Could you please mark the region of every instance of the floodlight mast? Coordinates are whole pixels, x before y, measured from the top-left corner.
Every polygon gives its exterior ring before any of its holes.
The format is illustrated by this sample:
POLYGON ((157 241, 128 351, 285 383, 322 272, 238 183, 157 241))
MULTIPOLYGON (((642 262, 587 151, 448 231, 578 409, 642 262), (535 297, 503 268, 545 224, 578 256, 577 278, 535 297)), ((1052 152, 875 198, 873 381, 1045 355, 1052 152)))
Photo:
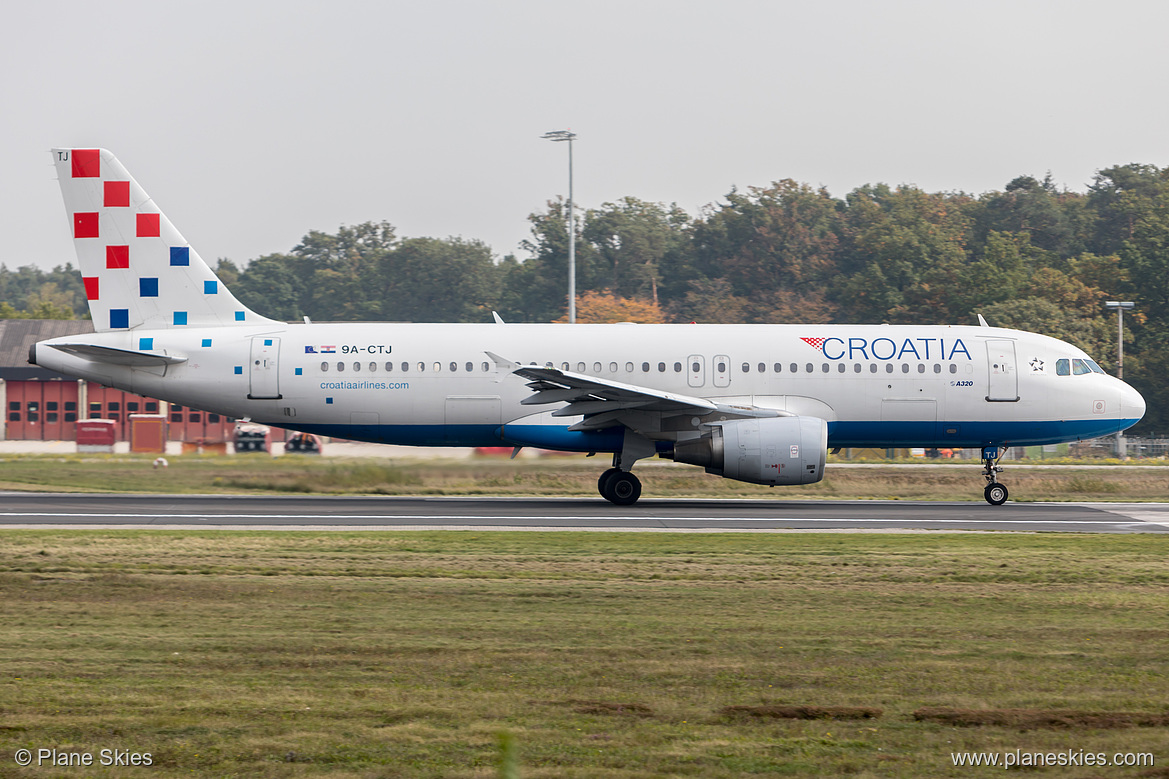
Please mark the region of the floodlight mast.
POLYGON ((558 142, 568 141, 569 154, 569 177, 568 200, 569 209, 568 226, 569 249, 568 268, 568 320, 571 325, 576 323, 575 249, 575 225, 573 195, 573 166, 572 143, 576 139, 576 134, 568 130, 559 130, 545 133, 542 138, 558 142))
MULTIPOLYGON (((1118 315, 1118 378, 1123 380, 1123 310, 1130 310, 1135 308, 1135 303, 1131 301, 1106 301, 1104 305, 1108 309, 1113 309, 1117 311, 1118 315)), ((1120 459, 1127 459, 1123 431, 1118 431, 1116 435, 1117 441, 1117 454, 1120 459)))

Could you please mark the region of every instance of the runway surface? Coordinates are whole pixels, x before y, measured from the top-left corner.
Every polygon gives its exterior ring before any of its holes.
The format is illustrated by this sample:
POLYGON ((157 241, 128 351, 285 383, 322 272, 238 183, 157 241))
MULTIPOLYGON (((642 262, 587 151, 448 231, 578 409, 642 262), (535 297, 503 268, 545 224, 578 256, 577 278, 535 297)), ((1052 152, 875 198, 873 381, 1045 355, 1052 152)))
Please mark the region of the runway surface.
POLYGON ((689 500, 646 499, 631 507, 615 507, 598 498, 471 498, 146 495, 0 493, 0 527, 174 528, 304 530, 420 530, 424 529, 665 531, 680 532, 871 531, 965 531, 1169 533, 1169 504, 1011 503, 998 507, 972 502, 689 500))

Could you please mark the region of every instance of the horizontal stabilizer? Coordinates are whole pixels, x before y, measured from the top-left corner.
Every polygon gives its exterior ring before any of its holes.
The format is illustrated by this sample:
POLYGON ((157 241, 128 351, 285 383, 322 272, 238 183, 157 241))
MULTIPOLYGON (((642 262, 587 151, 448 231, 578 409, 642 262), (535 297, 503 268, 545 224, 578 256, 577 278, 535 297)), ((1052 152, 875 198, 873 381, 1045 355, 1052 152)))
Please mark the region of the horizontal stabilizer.
POLYGON ((187 361, 188 357, 152 352, 142 352, 88 344, 53 343, 44 345, 94 361, 118 365, 124 365, 134 367, 162 366, 183 363, 187 361))

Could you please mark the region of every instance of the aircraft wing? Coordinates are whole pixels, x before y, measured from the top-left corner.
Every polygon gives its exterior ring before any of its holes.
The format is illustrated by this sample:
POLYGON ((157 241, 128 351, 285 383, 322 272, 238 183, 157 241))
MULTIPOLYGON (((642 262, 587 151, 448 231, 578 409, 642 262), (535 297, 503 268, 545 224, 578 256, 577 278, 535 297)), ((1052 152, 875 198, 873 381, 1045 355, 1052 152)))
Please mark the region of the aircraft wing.
POLYGON ((787 412, 743 406, 730 406, 699 397, 684 395, 553 368, 514 363, 490 352, 486 352, 496 363, 514 374, 530 380, 528 385, 535 393, 521 401, 521 405, 567 404, 552 412, 552 416, 561 417, 585 416, 584 420, 572 426, 570 430, 595 429, 623 424, 635 428, 622 419, 639 412, 655 413, 665 417, 685 415, 702 417, 718 411, 729 417, 763 417, 786 416, 787 412))

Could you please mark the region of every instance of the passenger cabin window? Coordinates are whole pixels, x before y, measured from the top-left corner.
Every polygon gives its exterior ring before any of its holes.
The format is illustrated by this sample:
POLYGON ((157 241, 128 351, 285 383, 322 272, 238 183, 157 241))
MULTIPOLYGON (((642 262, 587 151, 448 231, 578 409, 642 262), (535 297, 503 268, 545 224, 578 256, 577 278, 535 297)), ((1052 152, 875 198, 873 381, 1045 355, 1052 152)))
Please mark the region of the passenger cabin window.
POLYGON ((377 364, 373 362, 369 363, 369 371, 372 372, 376 372, 377 368, 377 364))
POLYGON ((675 362, 674 365, 674 371, 679 374, 682 370, 682 364, 679 362, 675 362))
MULTIPOLYGON (((465 369, 467 373, 473 372, 473 362, 466 362, 465 369)), ((563 368, 567 369, 567 364, 565 364, 563 368)))
POLYGON ((361 363, 359 362, 354 362, 353 364, 353 368, 354 372, 359 372, 361 369, 361 363))
POLYGON ((343 372, 345 367, 343 362, 338 362, 337 365, 337 371, 339 372, 343 372))
POLYGON ((642 372, 649 372, 650 370, 650 364, 647 362, 643 362, 642 365, 642 372))
POLYGON ((407 362, 402 362, 401 365, 401 371, 404 373, 408 372, 409 368, 409 363, 407 362))
POLYGON ((763 363, 759 363, 757 367, 758 368, 758 372, 763 373, 766 371, 766 365, 763 363))
POLYGON ((658 371, 661 372, 665 372, 666 368, 666 364, 663 362, 659 362, 658 365, 658 371))
MULTIPOLYGON (((747 363, 742 363, 742 373, 750 373, 750 365, 747 363)), ((719 363, 719 371, 721 372, 725 370, 723 363, 719 363)))
POLYGON ((457 363, 453 362, 451 362, 449 367, 451 372, 457 372, 457 363))
POLYGON ((774 364, 773 368, 775 373, 779 373, 782 372, 782 364, 778 362, 774 364))

